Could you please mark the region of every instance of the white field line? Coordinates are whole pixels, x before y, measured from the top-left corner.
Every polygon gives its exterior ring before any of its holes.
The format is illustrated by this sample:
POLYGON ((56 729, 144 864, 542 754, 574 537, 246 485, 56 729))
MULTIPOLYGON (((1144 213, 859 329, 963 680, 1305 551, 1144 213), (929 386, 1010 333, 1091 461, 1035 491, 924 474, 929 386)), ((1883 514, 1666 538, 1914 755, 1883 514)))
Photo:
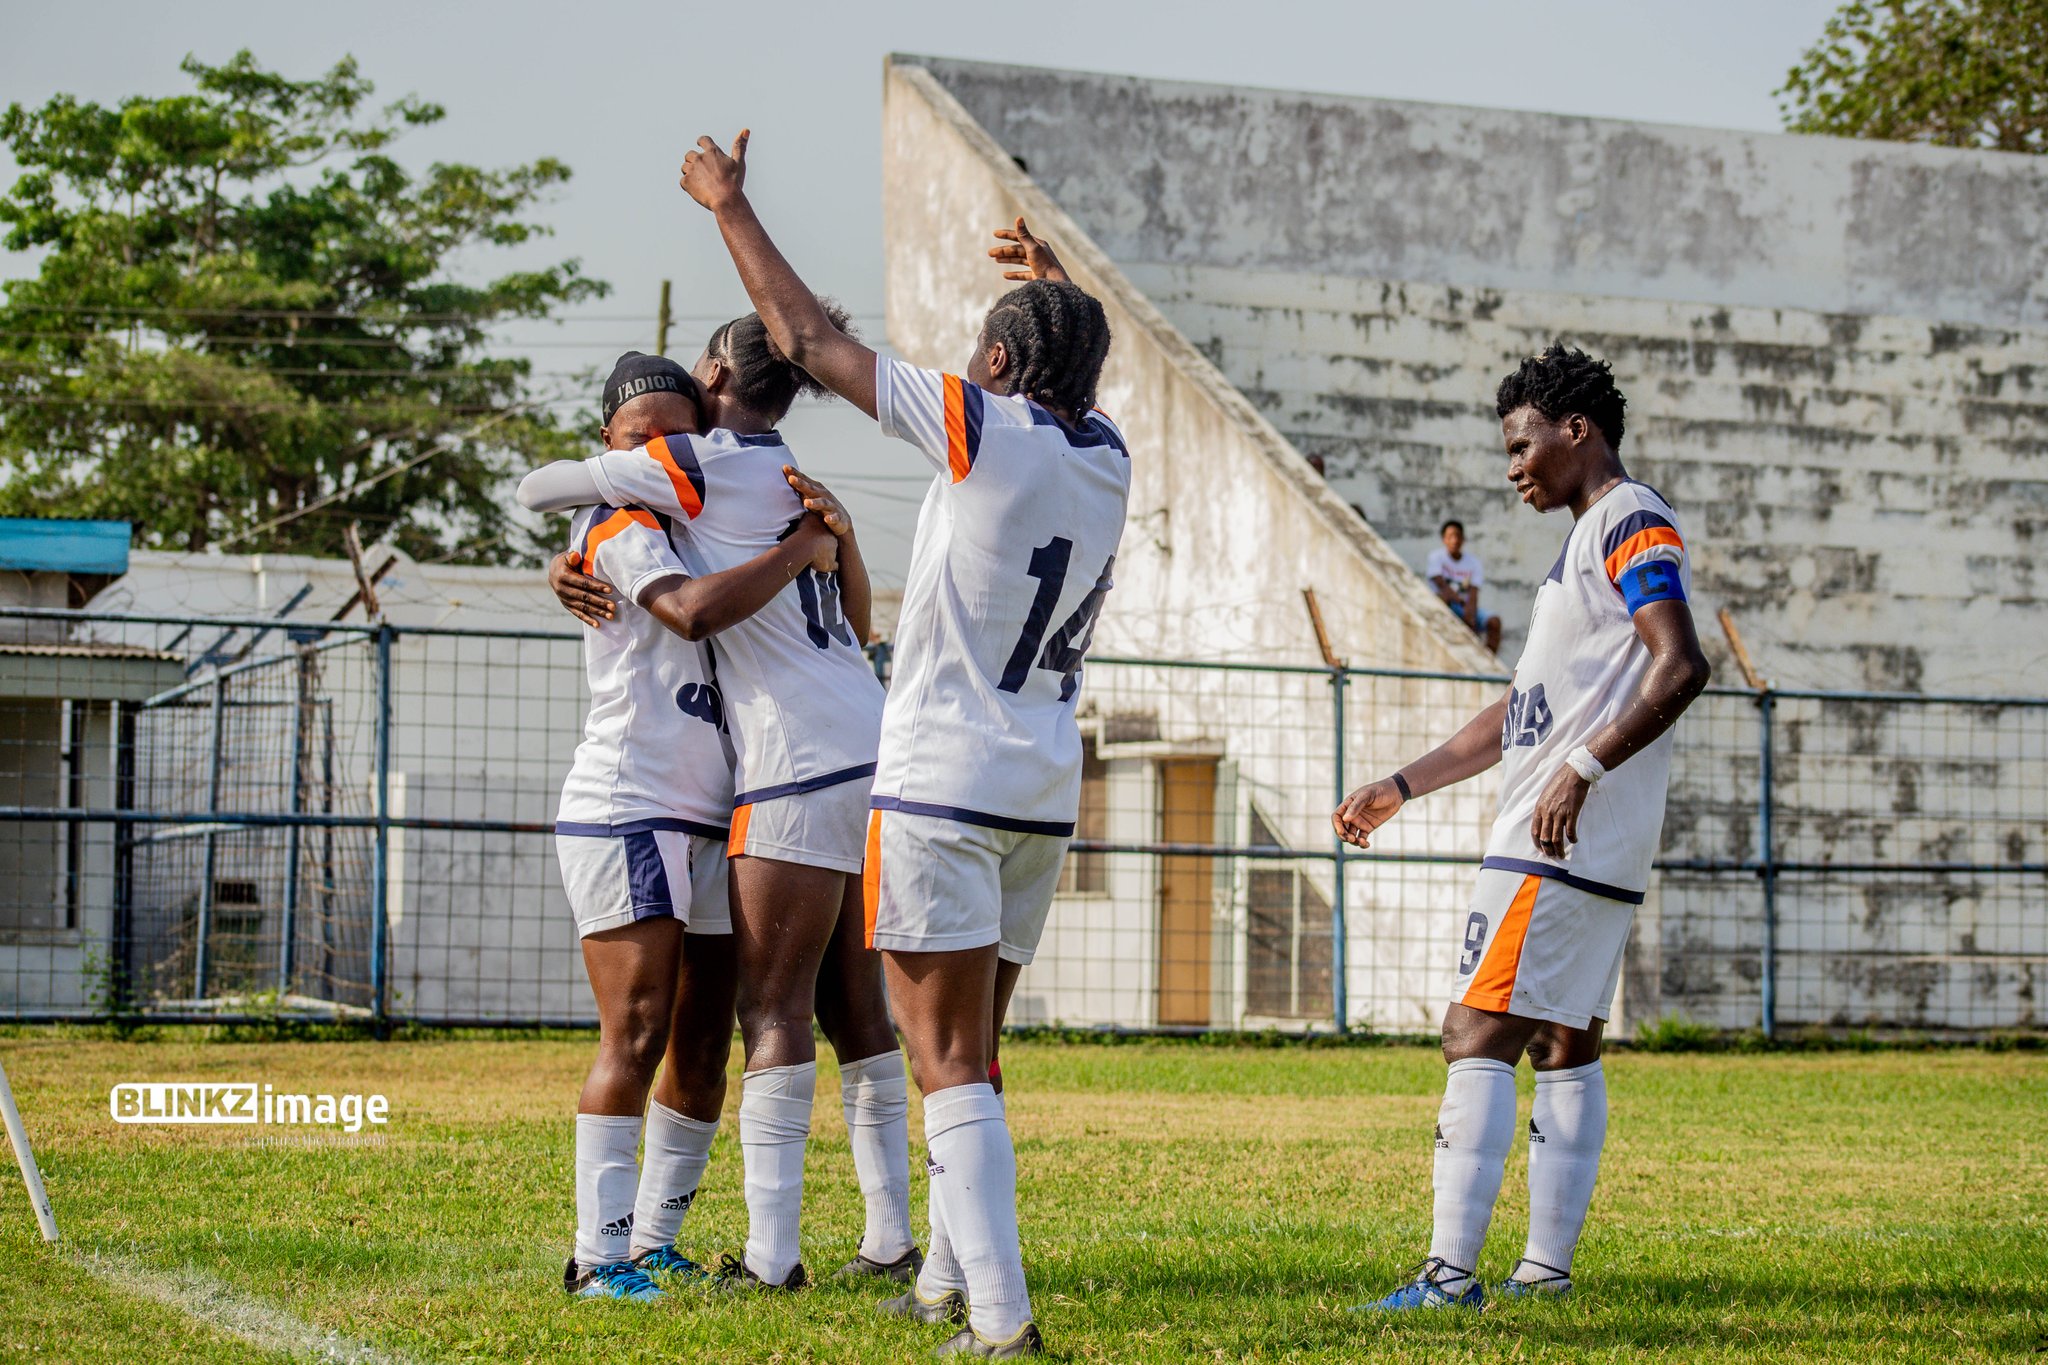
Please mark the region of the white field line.
POLYGON ((280 1309, 244 1295, 212 1277, 194 1269, 161 1270, 129 1258, 96 1253, 79 1258, 96 1277, 115 1289, 165 1305, 220 1331, 262 1349, 296 1359, 343 1365, 406 1365, 402 1358, 334 1332, 321 1330, 280 1309))

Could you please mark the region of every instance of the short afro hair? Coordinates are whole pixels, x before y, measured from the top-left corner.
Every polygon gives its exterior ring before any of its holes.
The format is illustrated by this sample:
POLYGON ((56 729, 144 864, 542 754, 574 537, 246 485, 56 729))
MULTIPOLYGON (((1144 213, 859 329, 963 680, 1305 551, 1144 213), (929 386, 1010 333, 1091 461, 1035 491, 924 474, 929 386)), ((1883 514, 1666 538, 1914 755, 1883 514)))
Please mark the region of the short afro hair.
POLYGON ((1603 432, 1611 448, 1618 450, 1624 434, 1625 398, 1615 385, 1610 365, 1557 341, 1536 357, 1525 359, 1516 370, 1502 380, 1497 390, 1496 415, 1502 419, 1523 406, 1531 406, 1553 423, 1575 413, 1584 416, 1603 432))

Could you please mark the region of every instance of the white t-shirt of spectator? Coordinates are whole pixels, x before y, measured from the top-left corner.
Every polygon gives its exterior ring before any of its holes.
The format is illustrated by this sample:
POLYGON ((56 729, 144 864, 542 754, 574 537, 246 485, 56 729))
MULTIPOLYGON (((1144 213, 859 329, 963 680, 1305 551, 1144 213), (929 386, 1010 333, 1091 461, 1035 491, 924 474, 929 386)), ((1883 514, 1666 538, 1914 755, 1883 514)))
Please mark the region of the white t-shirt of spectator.
POLYGON ((1430 552, 1424 576, 1432 580, 1441 578, 1455 588, 1475 588, 1483 586, 1483 567, 1479 556, 1467 548, 1458 558, 1453 558, 1444 546, 1440 544, 1430 552))

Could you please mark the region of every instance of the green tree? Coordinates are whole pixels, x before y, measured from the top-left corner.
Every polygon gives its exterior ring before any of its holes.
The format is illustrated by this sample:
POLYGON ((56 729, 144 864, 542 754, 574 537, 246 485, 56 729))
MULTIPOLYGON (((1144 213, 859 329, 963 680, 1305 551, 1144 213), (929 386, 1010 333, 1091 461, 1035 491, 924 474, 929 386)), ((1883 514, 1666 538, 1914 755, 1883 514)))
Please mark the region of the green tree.
POLYGON ((571 175, 551 158, 499 171, 436 163, 416 177, 387 152, 403 131, 441 120, 442 108, 410 97, 375 111, 371 84, 347 58, 319 79, 296 81, 263 69, 246 50, 222 66, 184 60, 197 93, 129 98, 114 109, 60 95, 37 109, 9 105, 0 132, 22 172, 0 203, 9 251, 42 253, 36 276, 9 284, 0 314, 0 513, 131 519, 139 546, 336 553, 341 524, 354 518, 418 556, 512 563, 537 549, 504 515, 504 482, 513 469, 564 453, 572 442, 536 393, 528 361, 487 356, 488 326, 606 293, 574 260, 468 285, 451 278, 450 260, 480 247, 514 247, 546 232, 527 212, 571 175))
POLYGON ((1839 9, 1777 93, 1790 131, 2033 153, 2048 152, 2048 0, 1853 0, 1839 9))

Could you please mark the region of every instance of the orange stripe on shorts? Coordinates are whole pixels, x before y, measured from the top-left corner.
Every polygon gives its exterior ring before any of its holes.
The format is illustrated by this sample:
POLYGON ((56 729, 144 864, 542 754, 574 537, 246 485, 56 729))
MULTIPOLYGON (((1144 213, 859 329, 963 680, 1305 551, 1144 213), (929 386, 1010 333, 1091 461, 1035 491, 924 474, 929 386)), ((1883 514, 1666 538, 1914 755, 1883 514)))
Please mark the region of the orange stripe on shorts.
POLYGON ((881 889, 882 811, 871 811, 862 877, 866 947, 873 949, 881 889))
POLYGON ((734 809, 730 827, 728 846, 728 857, 744 856, 746 852, 745 840, 751 812, 751 805, 742 805, 734 809))
POLYGON ((1460 1002, 1470 1008, 1502 1012, 1509 1010, 1521 954, 1525 941, 1530 918, 1543 878, 1529 873, 1515 895, 1478 970, 1460 1002))

